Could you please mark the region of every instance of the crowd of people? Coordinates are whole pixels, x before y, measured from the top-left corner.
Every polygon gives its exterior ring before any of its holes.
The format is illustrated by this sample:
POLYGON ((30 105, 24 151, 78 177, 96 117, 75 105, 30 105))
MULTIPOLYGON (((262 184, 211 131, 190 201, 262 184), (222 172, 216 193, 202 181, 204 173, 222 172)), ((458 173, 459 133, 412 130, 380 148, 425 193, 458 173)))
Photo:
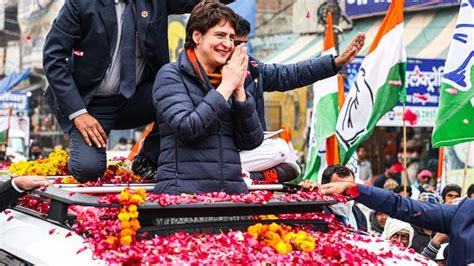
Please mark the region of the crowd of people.
MULTIPOLYGON (((372 175, 372 166, 370 162, 366 157, 367 152, 365 147, 361 146, 357 150, 360 182, 366 185, 375 187, 392 192, 404 198, 409 198, 418 202, 437 205, 457 205, 466 198, 474 198, 474 183, 469 186, 465 195, 462 194, 462 188, 456 184, 447 184, 441 189, 437 189, 437 167, 430 167, 418 169, 418 164, 410 170, 416 170, 414 178, 406 178, 407 186, 404 186, 404 182, 402 179, 402 174, 405 170, 402 164, 396 160, 388 160, 385 166, 384 172, 379 175, 372 175)), ((388 211, 375 209, 373 210, 367 210, 366 214, 371 232, 387 239, 402 243, 405 246, 413 248, 417 252, 441 263, 445 263, 448 252, 449 237, 445 234, 432 229, 431 226, 421 226, 415 222, 409 223, 402 222, 390 217, 388 211)))
MULTIPOLYGON (((164 6, 145 7, 143 1, 105 1, 66 0, 45 41, 44 67, 49 83, 45 96, 59 124, 71 139, 69 170, 79 182, 95 180, 104 173, 106 165, 106 142, 111 129, 137 128, 155 122, 131 168, 144 178, 153 178, 156 183, 155 193, 181 194, 222 191, 231 194, 248 192, 244 177, 262 181, 283 182, 295 179, 301 173, 292 146, 285 140, 266 136, 263 93, 267 91, 287 91, 308 85, 336 74, 358 54, 365 42, 365 35, 360 33, 338 57, 328 55, 288 65, 264 64, 248 53, 245 44, 250 28, 249 23, 225 5, 211 1, 187 0, 168 0, 164 6), (191 12, 186 28, 185 48, 177 62, 169 63, 166 32, 167 15, 191 12), (147 9, 139 14, 134 11, 147 9)), ((473 215, 474 199, 462 199, 460 186, 449 184, 438 197, 433 185, 435 175, 431 169, 420 169, 408 187, 404 187, 400 175, 405 170, 399 162, 388 162, 384 173, 374 179, 370 162, 363 160, 366 150, 362 147, 357 150, 360 159, 360 179, 374 186, 356 185, 356 177, 350 169, 340 165, 329 166, 323 173, 321 191, 325 193, 348 193, 357 203, 351 201, 330 206, 325 211, 333 214, 342 222, 357 230, 374 233, 390 241, 399 243, 433 259, 440 258, 441 245, 449 242, 449 257, 441 256, 453 265, 474 263, 474 252, 468 252, 469 245, 473 243, 473 215)), ((2 187, 11 198, 26 190, 44 185, 44 180, 35 179, 34 185, 24 186, 16 179, 2 187)), ((309 180, 301 184, 303 188, 313 189, 319 185, 309 180)), ((128 149, 126 141, 121 141, 116 149, 128 149)), ((474 185, 468 189, 468 197, 474 196, 474 185)), ((2 195, 2 208, 8 204, 2 195)))

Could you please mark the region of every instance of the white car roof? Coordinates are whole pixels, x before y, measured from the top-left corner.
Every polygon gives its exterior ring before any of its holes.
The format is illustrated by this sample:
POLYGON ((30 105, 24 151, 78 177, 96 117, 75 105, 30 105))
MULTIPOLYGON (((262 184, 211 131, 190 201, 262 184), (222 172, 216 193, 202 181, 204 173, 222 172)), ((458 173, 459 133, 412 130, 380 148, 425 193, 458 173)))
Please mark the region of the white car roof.
POLYGON ((71 231, 56 225, 51 222, 26 214, 13 210, 7 210, 7 212, 0 213, 0 249, 6 252, 22 259, 29 263, 37 265, 105 265, 100 261, 92 259, 92 251, 88 249, 76 254, 79 250, 85 246, 84 241, 80 236, 71 231), (69 234, 73 235, 66 237, 69 234))

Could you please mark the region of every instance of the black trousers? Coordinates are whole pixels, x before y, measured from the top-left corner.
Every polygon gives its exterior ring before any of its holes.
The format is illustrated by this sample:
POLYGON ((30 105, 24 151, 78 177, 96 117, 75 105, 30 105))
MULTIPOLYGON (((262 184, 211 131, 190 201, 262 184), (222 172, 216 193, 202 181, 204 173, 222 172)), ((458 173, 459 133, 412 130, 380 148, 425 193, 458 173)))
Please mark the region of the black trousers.
MULTIPOLYGON (((111 130, 120 130, 131 129, 141 127, 155 121, 156 113, 152 101, 152 83, 144 83, 138 87, 134 96, 128 100, 121 95, 117 95, 108 97, 94 97, 88 105, 87 110, 100 124, 108 136, 111 130)), ((106 152, 105 148, 99 148, 94 144, 91 146, 88 145, 77 128, 74 125, 69 134, 71 142, 71 146, 69 164, 69 169, 72 175, 81 182, 93 181, 102 176, 106 168, 106 152)), ((141 153, 151 161, 157 163, 160 146, 159 132, 157 122, 155 126, 145 140, 141 153)))

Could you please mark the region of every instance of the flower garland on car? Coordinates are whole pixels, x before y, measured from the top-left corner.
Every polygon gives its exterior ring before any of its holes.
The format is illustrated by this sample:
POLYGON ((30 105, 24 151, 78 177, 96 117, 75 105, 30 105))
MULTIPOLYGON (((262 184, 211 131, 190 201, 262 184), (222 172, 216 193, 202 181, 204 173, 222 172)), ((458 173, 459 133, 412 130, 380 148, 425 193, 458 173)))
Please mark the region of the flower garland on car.
POLYGON ((307 234, 305 231, 301 230, 294 232, 290 226, 283 225, 279 225, 275 223, 269 224, 271 225, 258 223, 247 228, 247 232, 261 244, 265 246, 269 246, 276 250, 280 254, 286 254, 292 252, 293 250, 297 250, 305 252, 311 252, 314 250, 316 243, 315 239, 307 234))
POLYGON ((119 196, 118 201, 122 207, 118 215, 118 219, 120 223, 121 229, 120 233, 116 236, 111 236, 107 239, 107 243, 112 245, 116 245, 120 243, 120 245, 130 245, 134 240, 137 234, 137 232, 141 227, 140 223, 138 219, 139 214, 138 210, 138 206, 143 203, 146 199, 147 195, 146 191, 142 189, 132 190, 126 188, 121 192, 119 196))
POLYGON ((45 176, 64 175, 69 175, 68 164, 69 157, 65 150, 57 149, 49 154, 48 158, 39 159, 34 161, 21 161, 17 163, 12 164, 9 168, 9 173, 19 175, 41 175, 45 176))

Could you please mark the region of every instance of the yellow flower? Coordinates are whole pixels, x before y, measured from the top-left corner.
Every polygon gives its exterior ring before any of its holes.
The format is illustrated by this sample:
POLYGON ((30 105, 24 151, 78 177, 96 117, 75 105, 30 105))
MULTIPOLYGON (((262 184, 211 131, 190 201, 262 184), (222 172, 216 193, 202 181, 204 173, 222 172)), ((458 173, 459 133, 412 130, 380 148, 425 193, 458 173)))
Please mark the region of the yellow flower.
POLYGON ((306 232, 302 231, 298 231, 296 236, 294 240, 295 243, 298 244, 302 243, 302 242, 307 240, 308 238, 308 236, 306 232))
POLYGON ((132 237, 130 236, 124 236, 126 237, 121 237, 120 240, 121 245, 130 245, 132 241, 132 237))
POLYGON ((138 189, 136 189, 135 193, 141 196, 142 199, 146 199, 147 195, 147 193, 144 189, 140 188, 138 189))
POLYGON ((273 215, 259 215, 259 217, 258 215, 259 219, 264 220, 277 220, 278 218, 277 216, 273 215))
POLYGON ((131 219, 138 218, 139 214, 137 210, 136 212, 130 212, 129 214, 131 219))
POLYGON ((131 212, 136 212, 138 209, 136 205, 131 205, 128 207, 128 211, 131 212))
POLYGON ((118 217, 119 221, 129 221, 131 219, 130 214, 125 212, 122 212, 118 214, 118 217))
POLYGON ((129 194, 128 190, 125 190, 121 192, 119 197, 119 201, 121 202, 125 202, 129 201, 130 197, 130 192, 129 194))
POLYGON ((284 241, 286 242, 290 242, 293 237, 294 239, 297 235, 297 234, 293 232, 291 232, 287 233, 284 237, 284 241))
POLYGON ((277 243, 274 248, 278 253, 283 255, 288 253, 292 251, 292 246, 282 241, 281 241, 277 243))
POLYGON ((141 227, 140 223, 138 219, 132 219, 130 222, 130 224, 132 228, 132 230, 135 230, 136 231, 141 228, 141 227))
POLYGON ((299 249, 305 252, 311 252, 313 251, 315 247, 315 243, 313 239, 313 241, 309 240, 308 241, 304 241, 299 245, 299 249))
POLYGON ((64 177, 61 181, 61 183, 68 184, 78 184, 79 182, 73 177, 71 176, 67 176, 69 177, 64 177))
POLYGON ((252 234, 256 234, 254 233, 258 234, 256 235, 260 234, 261 230, 263 226, 261 223, 257 223, 257 224, 250 226, 249 226, 247 231, 252 234))
POLYGON ((121 227, 122 229, 129 228, 131 227, 131 223, 128 221, 121 221, 121 227))
POLYGON ((121 231, 120 233, 121 237, 129 236, 131 236, 135 235, 135 232, 133 230, 127 228, 122 230, 121 231))
POLYGON ((131 204, 136 204, 138 205, 144 202, 144 200, 140 195, 136 194, 135 194, 131 196, 129 202, 131 204))
POLYGON ((276 231, 281 230, 281 228, 278 224, 274 223, 272 223, 271 225, 270 223, 269 230, 273 232, 278 232, 276 231))
POLYGON ((117 242, 117 238, 113 236, 109 236, 111 237, 108 237, 106 241, 107 243, 112 245, 115 244, 116 240, 117 242))

